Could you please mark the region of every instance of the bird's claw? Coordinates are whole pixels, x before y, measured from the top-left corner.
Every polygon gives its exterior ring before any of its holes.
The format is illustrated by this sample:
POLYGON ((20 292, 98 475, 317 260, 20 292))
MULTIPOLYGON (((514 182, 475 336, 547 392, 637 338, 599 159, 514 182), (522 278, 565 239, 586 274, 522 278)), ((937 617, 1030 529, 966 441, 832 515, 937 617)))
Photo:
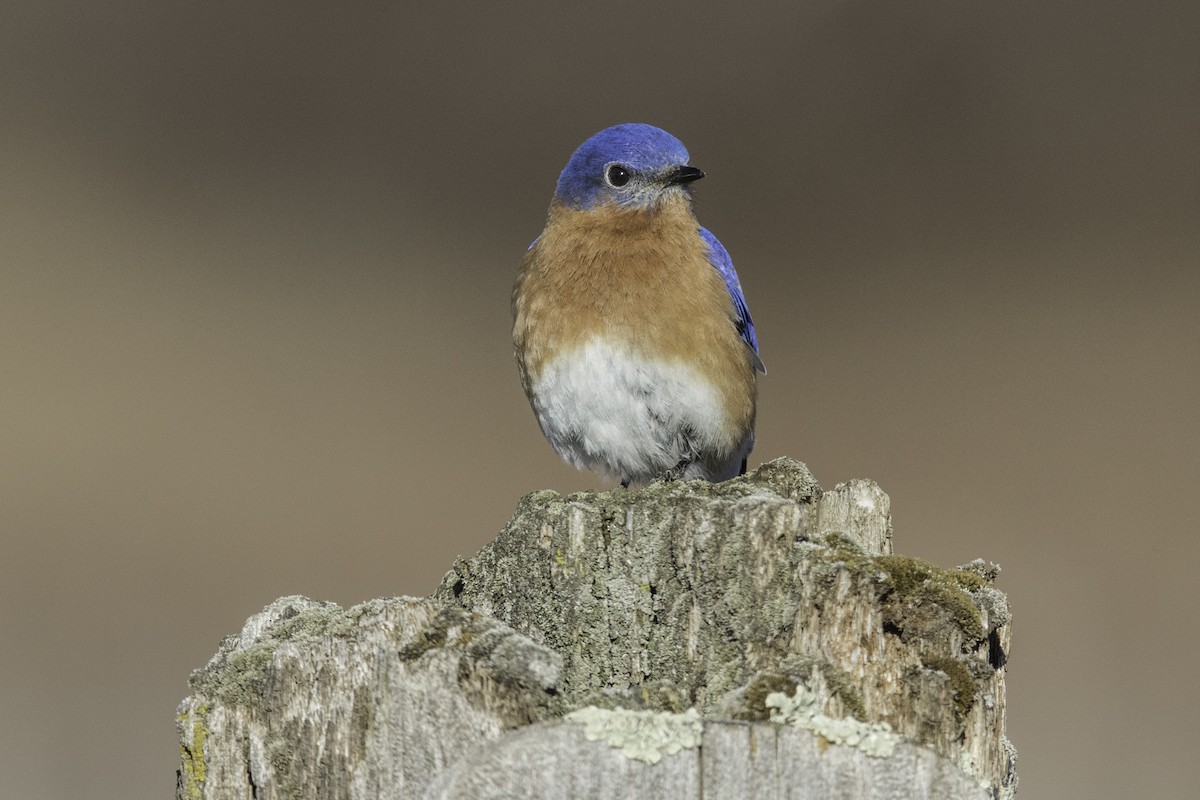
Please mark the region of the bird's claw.
POLYGON ((680 479, 684 476, 686 470, 694 460, 692 456, 687 456, 682 459, 673 467, 665 471, 660 478, 663 482, 673 482, 680 479))

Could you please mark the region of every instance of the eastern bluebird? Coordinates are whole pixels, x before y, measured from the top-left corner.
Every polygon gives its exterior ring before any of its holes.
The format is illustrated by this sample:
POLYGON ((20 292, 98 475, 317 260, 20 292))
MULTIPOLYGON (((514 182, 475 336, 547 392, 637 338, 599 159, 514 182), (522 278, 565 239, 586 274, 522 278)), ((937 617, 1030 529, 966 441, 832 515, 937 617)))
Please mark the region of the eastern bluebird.
POLYGON ((559 178, 544 230, 527 250, 513 290, 514 344, 522 384, 544 435, 565 461, 619 478, 624 486, 660 479, 695 478, 717 481, 743 474, 753 445, 758 371, 763 373, 754 325, 729 254, 712 233, 700 226, 692 210, 690 184, 705 173, 691 165, 684 145, 668 132, 646 124, 620 124, 598 132, 576 149, 559 178))

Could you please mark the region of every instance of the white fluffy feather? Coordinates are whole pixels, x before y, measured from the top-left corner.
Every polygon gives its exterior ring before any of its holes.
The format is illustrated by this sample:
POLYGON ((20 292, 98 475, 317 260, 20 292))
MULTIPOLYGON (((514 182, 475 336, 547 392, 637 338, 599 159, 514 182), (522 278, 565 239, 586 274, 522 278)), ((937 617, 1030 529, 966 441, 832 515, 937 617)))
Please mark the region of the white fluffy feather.
POLYGON ((738 474, 742 460, 754 444, 752 434, 737 442, 717 389, 696 370, 682 361, 665 362, 646 358, 595 337, 577 349, 557 356, 546 364, 531 389, 534 410, 543 433, 561 456, 577 467, 602 470, 621 479, 643 482, 658 478, 688 457, 694 458, 682 477, 723 480, 738 474))

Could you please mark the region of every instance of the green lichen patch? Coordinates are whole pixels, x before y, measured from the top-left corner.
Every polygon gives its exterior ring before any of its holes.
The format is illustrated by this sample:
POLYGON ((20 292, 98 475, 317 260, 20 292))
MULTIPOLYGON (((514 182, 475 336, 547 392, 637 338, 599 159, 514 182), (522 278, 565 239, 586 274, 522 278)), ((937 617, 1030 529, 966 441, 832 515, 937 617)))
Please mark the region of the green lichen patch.
POLYGON ((766 722, 769 715, 767 708, 767 697, 777 692, 792 694, 799 685, 814 685, 819 680, 832 697, 839 701, 848 714, 861 718, 866 716, 866 707, 856 681, 843 670, 820 658, 812 658, 793 654, 781 660, 779 669, 767 669, 757 673, 740 689, 731 693, 722 711, 733 719, 751 722, 766 722))
POLYGON ((836 582, 841 568, 848 570, 853 576, 870 579, 881 571, 873 557, 868 555, 851 537, 841 531, 832 531, 816 537, 813 543, 829 552, 816 559, 817 563, 828 565, 829 569, 823 570, 826 583, 836 582))
POLYGON ((222 663, 211 665, 193 673, 189 681, 191 688, 197 694, 227 703, 246 706, 254 705, 261 697, 268 683, 270 667, 276 647, 276 642, 261 642, 244 649, 235 651, 222 663))
POLYGON ((778 669, 767 669, 757 672, 741 687, 729 693, 715 705, 714 710, 717 716, 742 721, 767 721, 770 713, 765 699, 776 692, 791 696, 799 685, 822 685, 832 698, 840 702, 841 708, 853 716, 861 718, 866 715, 865 705, 860 690, 852 677, 834 665, 822 659, 793 655, 782 658, 778 669))
POLYGON ((344 611, 333 603, 319 604, 304 600, 308 607, 289 606, 262 631, 257 640, 247 646, 233 645, 234 639, 227 639, 218 658, 207 666, 192 673, 188 683, 195 692, 210 698, 242 706, 252 706, 259 702, 270 684, 275 653, 283 642, 303 644, 333 637, 346 638, 353 636, 359 614, 344 611))
POLYGON ((967 592, 976 592, 990 585, 984 578, 976 573, 959 569, 947 571, 950 578, 962 589, 967 592))
POLYGON ((728 711, 730 717, 737 720, 754 722, 767 721, 770 716, 770 710, 766 702, 768 697, 774 694, 793 695, 799 682, 795 677, 781 672, 759 672, 740 690, 737 705, 728 711))
POLYGON ((873 557, 870 562, 886 574, 888 579, 884 597, 885 623, 905 638, 928 641, 946 638, 944 633, 939 635, 936 629, 948 621, 961 632, 964 643, 972 646, 986 635, 978 610, 968 592, 971 587, 981 587, 979 576, 957 570, 944 570, 924 560, 905 556, 892 555, 873 557))
POLYGON ((331 604, 302 610, 282 616, 263 631, 259 640, 248 646, 225 650, 218 661, 192 673, 189 683, 195 692, 214 699, 233 704, 247 706, 257 704, 268 687, 275 653, 282 642, 307 642, 334 635, 348 635, 340 608, 331 604))
POLYGON ((977 558, 966 564, 958 566, 957 570, 961 572, 969 572, 979 576, 987 584, 993 584, 1001 571, 1000 565, 977 558))
POLYGON ((969 667, 960 659, 950 656, 927 655, 923 657, 922 661, 926 667, 942 672, 949 677, 954 699, 956 719, 961 722, 971 710, 977 698, 977 685, 974 677, 969 667))
POLYGON ((207 723, 207 705, 200 704, 189 713, 180 713, 177 719, 181 726, 186 726, 190 718, 192 726, 190 744, 180 741, 181 763, 179 778, 179 796, 184 800, 200 800, 203 796, 203 789, 207 774, 205 747, 208 734, 207 723))
POLYGON ((799 683, 791 695, 780 692, 770 694, 764 703, 770 710, 770 720, 775 723, 813 732, 829 743, 851 746, 873 757, 889 757, 903 739, 886 723, 865 723, 853 717, 833 718, 820 713, 821 704, 819 698, 804 685, 799 683))
MULTIPOLYGON (((904 640, 920 644, 927 649, 949 648, 954 643, 966 648, 972 647, 986 636, 976 597, 989 588, 986 577, 971 569, 944 569, 922 559, 898 555, 869 556, 844 533, 833 532, 820 537, 816 543, 832 552, 834 563, 841 565, 860 581, 874 585, 882 603, 885 629, 897 634, 904 640)), ((836 582, 837 572, 827 571, 816 576, 831 585, 836 582)))
POLYGON ((322 605, 309 608, 275 622, 268 630, 270 637, 276 640, 286 640, 298 642, 309 641, 326 637, 346 638, 352 634, 355 626, 352 617, 336 605, 322 605))
POLYGON ((651 764, 659 763, 664 754, 673 755, 683 750, 699 747, 702 741, 703 725, 699 714, 694 707, 681 714, 617 709, 610 710, 589 706, 572 712, 565 717, 567 721, 584 725, 586 738, 590 741, 603 741, 611 747, 620 749, 625 757, 651 764))
POLYGON ((841 531, 831 531, 818 538, 819 542, 831 550, 841 560, 856 563, 866 557, 865 552, 853 538, 841 531))
POLYGON ((444 646, 449 632, 449 626, 441 623, 445 622, 444 615, 439 615, 415 635, 412 640, 399 649, 398 656, 404 662, 416 661, 430 651, 444 646))

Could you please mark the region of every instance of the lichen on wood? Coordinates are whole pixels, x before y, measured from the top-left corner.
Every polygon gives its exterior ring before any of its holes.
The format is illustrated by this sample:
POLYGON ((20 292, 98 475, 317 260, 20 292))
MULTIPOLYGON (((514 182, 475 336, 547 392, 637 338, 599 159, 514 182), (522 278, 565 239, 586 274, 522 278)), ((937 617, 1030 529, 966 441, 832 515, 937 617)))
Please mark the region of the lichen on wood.
POLYGON ((779 761, 759 764, 774 776, 750 775, 740 754, 768 739, 791 759, 819 759, 793 775, 836 798, 839 784, 823 772, 834 760, 873 785, 863 797, 1011 797, 1015 789, 1014 752, 1004 733, 1004 665, 1011 635, 1007 600, 992 584, 996 570, 980 561, 952 570, 892 552, 889 498, 872 482, 858 479, 823 492, 804 465, 781 458, 729 483, 660 482, 634 491, 533 493, 522 500, 506 528, 476 555, 458 560, 432 597, 374 600, 348 610, 298 597, 278 600, 226 641, 208 666, 196 672, 178 718, 183 752, 177 798, 404 798, 494 796, 622 797, 635 785, 647 796, 789 796, 779 761), (676 731, 676 721, 696 719, 700 747, 651 747, 660 763, 622 767, 562 717, 596 726, 634 724, 632 743, 645 731, 676 731), (773 724, 790 698, 803 698, 810 727, 782 732, 773 724), (846 754, 850 741, 880 744, 872 759, 895 762, 892 773, 846 754), (571 782, 557 759, 566 759, 593 783, 571 782), (761 786, 763 794, 721 794, 720 788, 761 786), (908 788, 885 775, 910 776, 908 788))

